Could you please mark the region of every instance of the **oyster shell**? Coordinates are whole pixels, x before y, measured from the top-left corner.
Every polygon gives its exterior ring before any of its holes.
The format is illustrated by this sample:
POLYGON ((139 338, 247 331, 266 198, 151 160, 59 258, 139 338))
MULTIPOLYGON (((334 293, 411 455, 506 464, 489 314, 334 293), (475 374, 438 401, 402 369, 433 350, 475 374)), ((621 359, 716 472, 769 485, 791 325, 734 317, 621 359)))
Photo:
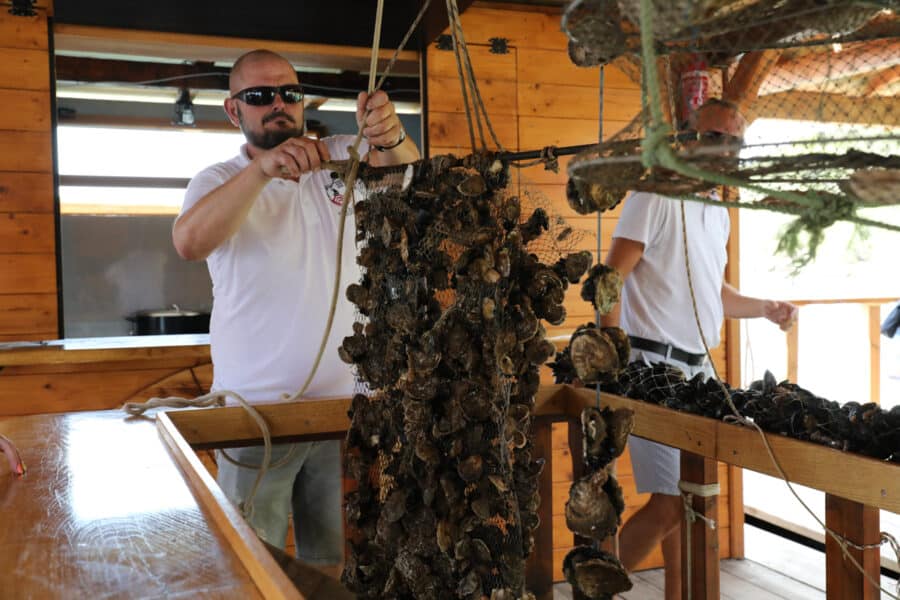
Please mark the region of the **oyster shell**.
POLYGON ((599 541, 604 539, 615 532, 620 522, 619 498, 621 494, 620 487, 617 492, 618 485, 605 469, 601 469, 580 479, 571 486, 568 500, 565 506, 566 523, 570 530, 585 537, 599 541))
POLYGON ((582 594, 591 599, 598 599, 603 600, 631 589, 633 585, 624 568, 617 558, 609 553, 584 546, 579 546, 569 552, 563 562, 563 572, 568 582, 582 594))
POLYGON ((617 371, 620 365, 616 347, 604 333, 594 327, 580 327, 573 335, 570 341, 569 349, 572 363, 580 380, 585 383, 594 383, 617 371))
POLYGON ((614 269, 603 264, 598 264, 592 268, 582 286, 581 295, 582 299, 589 301, 600 314, 607 314, 618 304, 623 283, 621 275, 614 269))

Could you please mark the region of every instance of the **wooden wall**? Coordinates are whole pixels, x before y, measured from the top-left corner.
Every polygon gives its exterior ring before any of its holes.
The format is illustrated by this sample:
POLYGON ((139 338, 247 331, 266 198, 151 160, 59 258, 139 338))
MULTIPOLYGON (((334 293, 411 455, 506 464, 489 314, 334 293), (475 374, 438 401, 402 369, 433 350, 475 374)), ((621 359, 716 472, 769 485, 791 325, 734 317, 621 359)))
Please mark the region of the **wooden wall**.
MULTIPOLYGON (((535 150, 550 145, 561 146, 597 142, 599 109, 599 69, 578 68, 568 59, 566 37, 560 30, 560 15, 554 11, 498 8, 476 5, 462 15, 464 33, 480 89, 494 129, 505 150, 535 150), (490 38, 507 38, 508 52, 503 55, 491 52, 490 38)), ((433 45, 426 52, 427 150, 429 156, 442 153, 467 154, 471 148, 454 53, 433 45)), ((537 166, 515 172, 519 192, 544 198, 552 212, 563 217, 576 229, 597 232, 597 215, 581 216, 570 209, 565 198, 566 168, 570 158, 563 157, 557 174, 537 166)), ((566 429, 555 425, 552 438, 554 461, 552 500, 554 517, 555 579, 561 580, 561 560, 573 545, 573 536, 565 526, 564 508, 572 478, 566 429)), ((617 68, 606 67, 604 77, 604 102, 603 125, 604 140, 629 123, 640 109, 640 87, 617 68)), ((742 541, 733 537, 730 514, 743 521, 729 496, 732 481, 740 473, 723 465, 719 467, 722 490, 719 502, 720 555, 724 557, 742 554, 742 541)), ((580 298, 580 285, 571 286, 566 297, 567 320, 561 325, 547 328, 550 335, 569 335, 578 324, 594 320, 593 308, 580 298)), ((618 475, 626 494, 626 519, 649 498, 635 491, 628 454, 618 461, 618 475)), ((601 215, 601 252, 605 256, 621 207, 601 215)), ((591 250, 597 260, 596 235, 587 235, 578 249, 591 250)), ((727 344, 722 344, 713 354, 718 368, 724 369, 727 344)), ((642 567, 653 567, 663 564, 658 550, 642 567)), ((544 380, 550 382, 549 373, 545 371, 544 380)))
POLYGON ((36 17, 22 17, 10 15, 5 5, 0 5, 0 107, 0 199, 0 340, 54 339, 58 336, 57 315, 56 252, 54 212, 50 58, 48 48, 48 25, 46 9, 38 9, 36 17))

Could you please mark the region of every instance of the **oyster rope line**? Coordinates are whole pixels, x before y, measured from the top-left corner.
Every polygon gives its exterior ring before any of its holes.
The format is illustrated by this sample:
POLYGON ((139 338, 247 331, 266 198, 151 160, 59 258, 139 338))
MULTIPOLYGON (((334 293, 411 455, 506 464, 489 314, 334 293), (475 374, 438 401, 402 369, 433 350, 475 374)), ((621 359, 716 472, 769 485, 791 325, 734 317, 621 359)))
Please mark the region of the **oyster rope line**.
MULTIPOLYGON (((773 465, 791 493, 805 510, 810 514, 827 535, 831 536, 839 545, 843 555, 864 577, 870 584, 894 600, 900 600, 900 596, 891 593, 885 589, 865 570, 848 550, 848 546, 861 550, 879 547, 885 543, 889 543, 900 561, 900 552, 895 538, 887 532, 880 532, 881 543, 863 546, 854 544, 828 527, 803 500, 796 491, 776 457, 765 432, 753 421, 741 415, 734 404, 728 389, 723 383, 714 362, 699 319, 699 312, 693 285, 688 253, 686 223, 684 204, 685 200, 679 200, 680 204, 684 257, 690 295, 692 302, 693 312, 697 328, 716 381, 724 393, 727 405, 733 414, 730 422, 751 427, 758 432, 768 455, 773 465)), ((688 561, 690 561, 691 552, 689 544, 688 549, 688 561)), ((642 9, 648 0, 641 0, 642 9)), ((689 593, 687 600, 692 600, 689 593)))
MULTIPOLYGON (((191 399, 173 396, 164 398, 154 397, 143 403, 126 403, 122 409, 134 416, 141 415, 148 409, 162 407, 178 408, 224 406, 226 397, 232 397, 246 410, 258 425, 262 434, 265 448, 262 462, 258 465, 252 465, 232 459, 223 449, 219 449, 222 456, 231 463, 241 467, 260 470, 251 489, 241 507, 242 516, 249 519, 253 512, 253 501, 263 478, 269 469, 279 467, 292 457, 297 445, 293 444, 287 455, 271 465, 271 432, 265 420, 240 394, 230 390, 220 390, 191 399)), ((346 171, 344 180, 347 191, 341 210, 337 244, 335 278, 328 317, 319 350, 310 373, 300 390, 292 395, 283 394, 282 401, 293 401, 301 397, 312 381, 320 363, 332 326, 340 285, 344 227, 346 219, 348 205, 352 202, 356 178, 360 162, 358 150, 363 134, 361 124, 354 143, 348 150, 352 158, 347 161, 325 161, 324 168, 340 163, 346 171)), ((369 94, 380 89, 400 53, 423 17, 432 0, 425 0, 417 16, 386 66, 381 78, 376 85, 374 81, 376 76, 378 45, 380 35, 383 0, 378 1, 368 89, 369 94)))

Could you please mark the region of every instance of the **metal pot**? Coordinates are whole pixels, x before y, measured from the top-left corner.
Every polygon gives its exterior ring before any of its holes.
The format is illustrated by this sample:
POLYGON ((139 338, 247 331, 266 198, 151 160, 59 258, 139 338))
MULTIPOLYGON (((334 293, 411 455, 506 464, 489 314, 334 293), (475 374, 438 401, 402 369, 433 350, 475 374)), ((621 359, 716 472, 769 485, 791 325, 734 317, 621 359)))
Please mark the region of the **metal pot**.
POLYGON ((133 335, 154 335, 177 334, 209 333, 210 313, 181 309, 173 304, 173 308, 152 310, 143 310, 126 317, 134 326, 132 331, 133 335))

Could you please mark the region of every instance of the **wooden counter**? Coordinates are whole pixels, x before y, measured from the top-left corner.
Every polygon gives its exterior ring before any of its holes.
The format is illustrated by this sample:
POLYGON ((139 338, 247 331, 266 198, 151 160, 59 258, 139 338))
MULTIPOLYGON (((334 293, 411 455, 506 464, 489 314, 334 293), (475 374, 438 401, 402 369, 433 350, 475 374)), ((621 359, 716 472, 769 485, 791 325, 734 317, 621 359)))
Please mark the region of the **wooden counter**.
POLYGON ((188 335, 133 336, 55 340, 42 342, 22 342, 0 343, 0 415, 23 415, 117 408, 130 401, 143 401, 154 396, 171 396, 193 397, 208 391, 212 380, 209 347, 209 335, 188 335))
MULTIPOLYGON (((233 537, 197 500, 159 437, 152 418, 126 419, 119 410, 70 414, 0 418, 0 432, 17 444, 28 470, 22 478, 10 473, 5 461, 0 461, 0 562, 0 596, 11 598, 165 598, 171 597, 260 598, 269 595, 258 583, 236 553, 233 537)), ((276 565, 274 575, 283 575, 276 565)))

